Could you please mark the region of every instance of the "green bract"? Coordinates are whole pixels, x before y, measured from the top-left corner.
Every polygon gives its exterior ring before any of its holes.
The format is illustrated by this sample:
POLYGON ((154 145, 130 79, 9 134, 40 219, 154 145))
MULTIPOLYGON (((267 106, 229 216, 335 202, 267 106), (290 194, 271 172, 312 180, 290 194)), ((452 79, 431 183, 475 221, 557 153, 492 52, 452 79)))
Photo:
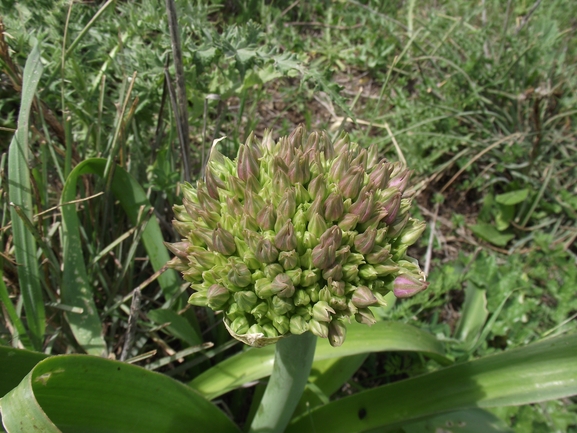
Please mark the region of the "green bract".
POLYGON ((416 261, 406 255, 407 248, 416 241, 426 224, 409 217, 410 199, 404 195, 410 172, 400 164, 378 159, 376 146, 366 150, 351 142, 346 134, 332 143, 325 132, 308 134, 301 125, 288 136, 274 142, 269 131, 259 144, 252 133, 234 161, 213 150, 206 169, 205 181, 198 181, 196 188, 189 184, 183 184, 183 205, 174 207, 175 217, 174 226, 184 241, 167 245, 176 256, 169 265, 180 271, 195 291, 188 302, 224 311, 225 323, 232 335, 253 346, 262 346, 288 334, 299 334, 309 331, 330 341, 335 347, 343 343, 346 330, 342 323, 353 319, 371 325, 375 320, 368 306, 384 303, 383 296, 392 290, 397 297, 407 297, 424 290, 427 285, 416 261))

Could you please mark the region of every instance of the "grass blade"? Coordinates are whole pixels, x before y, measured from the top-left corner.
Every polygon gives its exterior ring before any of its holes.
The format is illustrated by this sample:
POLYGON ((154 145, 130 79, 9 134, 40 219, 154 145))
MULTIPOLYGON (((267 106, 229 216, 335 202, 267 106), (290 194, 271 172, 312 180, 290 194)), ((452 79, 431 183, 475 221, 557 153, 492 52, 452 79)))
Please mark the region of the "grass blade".
MULTIPOLYGON (((40 52, 36 44, 28 57, 25 67, 23 78, 21 107, 18 119, 18 128, 9 147, 8 164, 9 171, 8 176, 10 202, 20 207, 29 220, 32 220, 33 209, 30 173, 28 164, 29 160, 28 133, 30 110, 35 93, 43 68, 40 58, 40 52)), ((36 241, 12 205, 10 211, 13 228, 14 243, 20 289, 22 296, 32 344, 37 350, 41 350, 45 327, 45 310, 42 291, 40 283, 36 241)))

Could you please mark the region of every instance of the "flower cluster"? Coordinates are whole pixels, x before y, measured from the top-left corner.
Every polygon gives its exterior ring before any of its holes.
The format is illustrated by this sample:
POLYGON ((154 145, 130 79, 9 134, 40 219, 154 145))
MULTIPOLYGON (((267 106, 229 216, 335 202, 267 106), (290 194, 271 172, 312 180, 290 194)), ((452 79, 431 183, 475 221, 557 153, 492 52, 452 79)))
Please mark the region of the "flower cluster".
POLYGON ((378 159, 376 147, 364 149, 351 142, 345 133, 333 143, 324 131, 308 133, 300 126, 289 135, 274 142, 269 131, 259 143, 253 134, 241 145, 236 160, 231 160, 213 149, 206 169, 205 181, 198 181, 196 188, 189 184, 183 184, 183 204, 175 207, 174 227, 183 238, 181 242, 166 245, 176 256, 169 264, 180 271, 195 291, 190 298, 190 303, 224 312, 225 323, 232 335, 256 347, 272 342, 283 336, 308 332, 327 338, 334 347, 343 344, 346 330, 344 323, 352 319, 371 326, 375 321, 369 306, 385 303, 384 296, 392 290, 396 297, 405 298, 423 290, 428 286, 416 261, 406 255, 407 248, 416 241, 426 226, 409 216, 410 200, 405 193, 410 172, 400 164, 378 159))

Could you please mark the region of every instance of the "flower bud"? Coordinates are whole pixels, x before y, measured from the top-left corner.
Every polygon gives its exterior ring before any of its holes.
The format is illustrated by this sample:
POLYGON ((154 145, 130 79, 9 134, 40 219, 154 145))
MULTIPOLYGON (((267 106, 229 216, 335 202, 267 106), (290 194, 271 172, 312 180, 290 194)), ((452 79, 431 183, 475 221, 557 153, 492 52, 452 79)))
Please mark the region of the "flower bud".
POLYGON ((286 273, 281 273, 276 276, 273 281, 271 286, 273 293, 282 298, 288 298, 292 297, 295 291, 294 283, 290 277, 286 273))
POLYGON ((345 198, 357 199, 357 198, 363 184, 364 176, 364 171, 362 167, 357 165, 358 166, 353 166, 349 169, 344 177, 340 180, 339 185, 339 189, 342 193, 345 198))
POLYGON ((308 190, 310 197, 314 200, 318 198, 323 201, 325 195, 326 189, 326 182, 324 176, 321 174, 312 179, 308 186, 308 190))
POLYGON ((292 298, 288 297, 289 298, 284 298, 277 296, 273 296, 272 300, 271 307, 273 314, 278 316, 282 316, 294 310, 294 302, 292 298))
POLYGON ((307 322, 305 321, 303 317, 298 315, 295 315, 290 318, 290 324, 289 329, 291 334, 298 335, 299 335, 307 331, 308 331, 309 327, 307 322))
POLYGON ((369 181, 375 188, 379 189, 383 189, 387 187, 390 173, 391 169, 390 164, 385 162, 381 162, 376 166, 375 166, 369 175, 369 181))
POLYGON ((341 229, 343 231, 347 231, 354 230, 359 220, 359 216, 352 213, 346 213, 339 222, 338 225, 341 229))
POLYGON ((309 322, 309 330, 315 335, 321 338, 328 338, 329 332, 329 324, 326 322, 320 322, 316 320, 312 319, 309 322))
POLYGON ((269 239, 261 239, 258 243, 256 247, 255 256, 258 260, 264 263, 272 263, 276 261, 278 257, 278 251, 269 239))
POLYGON ((291 219, 288 219, 287 221, 280 230, 277 234, 275 238, 275 245, 278 250, 283 251, 289 251, 294 250, 297 246, 297 240, 294 229, 291 219))
POLYGON ((248 313, 256 306, 258 299, 256 294, 252 291, 241 291, 234 293, 234 299, 237 304, 241 310, 248 313))
POLYGON ((174 254, 178 257, 181 258, 186 259, 186 258, 188 254, 188 248, 192 245, 188 242, 184 241, 182 242, 170 243, 164 242, 164 245, 174 254))
POLYGON ((212 248, 216 251, 220 253, 228 256, 233 254, 236 250, 236 245, 234 241, 234 236, 229 232, 221 227, 217 227, 212 234, 212 248))
POLYGON ((218 310, 222 308, 230 298, 230 293, 226 288, 221 285, 217 284, 213 284, 208 288, 206 295, 207 300, 207 304, 210 308, 214 310, 218 310))
POLYGON ((255 293, 259 298, 264 299, 271 298, 273 295, 272 285, 272 281, 267 278, 261 278, 256 281, 254 287, 255 293))
POLYGON ((387 245, 387 249, 376 245, 372 252, 366 255, 366 261, 370 264, 375 264, 382 263, 386 260, 391 256, 390 251, 390 245, 387 245))
POLYGON ((379 275, 378 274, 375 269, 372 265, 371 265, 366 264, 359 267, 359 277, 365 280, 371 281, 377 279, 379 275))
POLYGON ((275 226, 275 230, 279 231, 282 226, 286 221, 294 216, 296 209, 295 188, 290 188, 286 190, 279 203, 277 209, 277 220, 275 226))
POLYGON ((365 308, 377 304, 377 300, 372 291, 366 286, 358 286, 354 292, 351 300, 354 305, 359 308, 365 308))
POLYGON ((230 270, 227 275, 230 282, 234 284, 239 287, 245 287, 252 283, 252 273, 244 263, 236 263, 231 265, 230 270))
POLYGON ((298 307, 299 306, 305 306, 310 304, 310 297, 306 292, 306 291, 301 289, 295 291, 294 300, 294 305, 298 307))
POLYGON ((247 334, 260 334, 264 335, 264 331, 262 327, 260 325, 256 324, 255 324, 251 326, 247 332, 247 334))
POLYGON ((265 204, 264 200, 256 193, 254 193, 247 188, 245 193, 244 210, 247 214, 256 219, 260 211, 264 208, 265 204))
POLYGON ((226 180, 228 189, 236 198, 240 200, 244 200, 245 186, 244 182, 238 178, 234 176, 228 176, 226 180))
POLYGON ((287 317, 283 315, 278 315, 280 316, 275 316, 273 320, 273 325, 276 329, 278 331, 279 335, 283 335, 289 332, 290 326, 290 321, 287 317))
POLYGON ((337 347, 342 345, 345 339, 346 333, 346 328, 343 323, 337 320, 333 320, 329 325, 328 336, 329 342, 333 347, 337 347))
POLYGON ((342 215, 344 211, 344 206, 343 199, 341 195, 337 193, 331 193, 327 198, 324 204, 324 215, 327 221, 337 221, 342 215))
POLYGON ((269 338, 275 338, 279 336, 278 332, 271 323, 267 323, 262 325, 262 330, 263 328, 266 337, 269 338))
POLYGON ((329 280, 328 283, 328 289, 331 294, 331 295, 341 297, 345 295, 345 284, 343 281, 339 281, 329 280))
POLYGON ((318 282, 320 278, 318 270, 311 270, 307 269, 302 272, 301 277, 300 285, 303 287, 309 287, 318 282))
POLYGON ((259 302, 250 312, 251 316, 252 315, 258 320, 265 318, 269 310, 268 305, 266 302, 259 302))
POLYGON ((361 195, 357 201, 350 207, 349 212, 358 216, 358 222, 363 223, 367 222, 373 215, 374 207, 374 193, 371 191, 365 193, 361 195))
POLYGON ((243 316, 240 316, 233 320, 230 326, 233 332, 237 333, 235 334, 243 335, 247 333, 249 329, 249 324, 247 318, 243 316))
POLYGON ((338 264, 334 264, 334 265, 327 269, 323 270, 322 275, 325 280, 333 279, 335 280, 339 280, 343 277, 342 265, 338 264))
POLYGON ((398 298, 407 298, 412 296, 424 290, 428 287, 429 283, 418 279, 410 275, 406 274, 401 274, 394 280, 393 285, 393 291, 394 295, 398 298))
POLYGON ((316 213, 310 219, 307 229, 310 233, 314 234, 319 239, 327 230, 327 226, 326 222, 320 214, 316 213))
POLYGON ((335 259, 336 247, 332 244, 324 245, 319 243, 312 251, 312 264, 316 267, 320 269, 328 269, 334 263, 335 259))
POLYGON ((258 213, 256 217, 257 224, 262 230, 266 231, 274 229, 276 218, 276 213, 274 207, 269 200, 262 209, 258 213))
POLYGON ((375 319, 373 314, 370 309, 366 308, 362 308, 364 309, 359 309, 357 313, 355 315, 355 320, 359 323, 364 324, 370 326, 374 325, 376 323, 376 319, 375 319))
POLYGON ((409 223, 405 227, 402 232, 398 241, 401 244, 405 246, 409 246, 414 244, 422 234, 426 227, 426 223, 422 221, 418 221, 414 219, 409 219, 409 223))
POLYGON ((343 179, 349 168, 350 164, 350 156, 348 152, 341 152, 333 162, 329 171, 329 176, 333 182, 337 182, 342 179, 343 179))
POLYGON ((207 167, 205 173, 207 190, 210 196, 215 200, 219 200, 219 194, 218 189, 225 189, 226 187, 223 181, 216 175, 213 172, 209 167, 207 167))
POLYGON ((277 275, 282 273, 284 272, 283 268, 280 264, 276 263, 271 263, 264 268, 264 275, 272 281, 277 275))
POLYGON ((257 158, 254 151, 250 146, 246 145, 241 145, 239 149, 238 158, 237 175, 241 180, 246 181, 250 175, 254 176, 258 179, 260 170, 257 158))
POLYGON ((205 307, 208 305, 208 301, 206 292, 195 292, 189 297, 188 302, 190 304, 197 306, 205 307))
POLYGON ((335 310, 325 301, 319 301, 314 304, 312 313, 313 319, 322 322, 331 322, 331 314, 335 314, 335 310))
POLYGON ((407 184, 411 174, 409 170, 405 169, 400 169, 397 173, 393 172, 392 176, 388 183, 389 187, 397 187, 401 193, 405 191, 407 184))
POLYGON ((369 228, 368 230, 363 233, 356 236, 354 241, 354 245, 357 252, 361 254, 365 255, 371 252, 375 246, 375 242, 377 230, 373 228, 369 228))

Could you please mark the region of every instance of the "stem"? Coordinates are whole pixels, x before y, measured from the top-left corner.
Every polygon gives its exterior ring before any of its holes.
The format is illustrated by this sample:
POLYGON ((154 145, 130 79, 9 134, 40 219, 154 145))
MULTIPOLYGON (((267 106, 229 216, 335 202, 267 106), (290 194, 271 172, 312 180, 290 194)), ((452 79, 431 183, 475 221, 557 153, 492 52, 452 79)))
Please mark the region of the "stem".
POLYGON ((250 429, 248 433, 283 433, 301 397, 309 375, 314 355, 316 344, 316 336, 310 332, 303 333, 279 340, 276 347, 273 371, 262 399, 250 429))

